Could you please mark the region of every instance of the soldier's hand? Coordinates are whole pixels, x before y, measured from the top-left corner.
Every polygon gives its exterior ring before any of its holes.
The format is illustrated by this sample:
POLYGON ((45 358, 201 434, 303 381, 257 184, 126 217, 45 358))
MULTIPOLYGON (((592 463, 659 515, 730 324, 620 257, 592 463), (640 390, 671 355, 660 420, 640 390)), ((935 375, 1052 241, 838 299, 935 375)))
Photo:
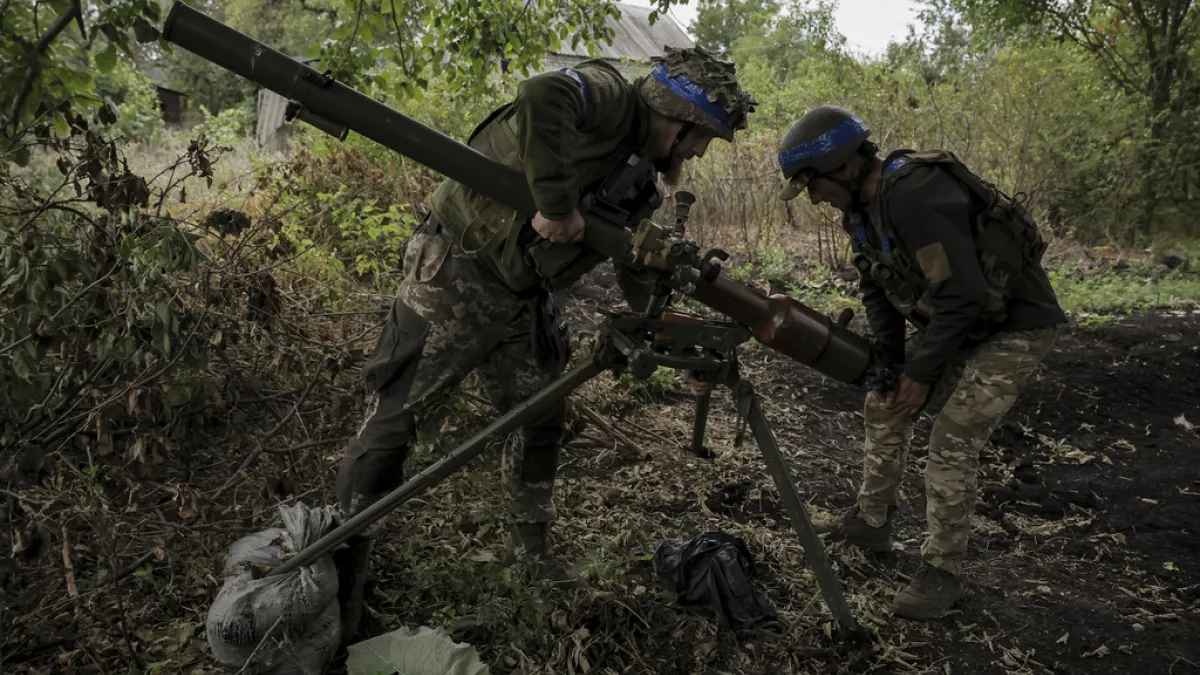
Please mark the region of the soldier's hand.
POLYGON ((920 410, 929 394, 929 385, 917 382, 911 379, 906 375, 901 375, 893 398, 890 403, 889 408, 909 416, 915 416, 920 410))
POLYGON ((532 227, 538 235, 552 242, 559 243, 567 243, 580 241, 583 237, 585 222, 580 212, 576 209, 564 219, 548 219, 539 212, 535 214, 532 220, 532 227))

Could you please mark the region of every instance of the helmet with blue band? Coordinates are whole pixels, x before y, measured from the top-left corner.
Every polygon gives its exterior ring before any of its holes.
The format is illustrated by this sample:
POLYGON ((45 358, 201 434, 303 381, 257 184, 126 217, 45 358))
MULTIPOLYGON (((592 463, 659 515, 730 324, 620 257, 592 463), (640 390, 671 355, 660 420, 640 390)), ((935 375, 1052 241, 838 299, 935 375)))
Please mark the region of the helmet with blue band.
POLYGON ((842 166, 855 154, 870 135, 870 129, 857 117, 848 111, 834 106, 820 106, 811 110, 792 126, 780 144, 778 163, 786 183, 781 197, 786 200, 793 198, 806 187, 808 179, 813 175, 830 173, 842 166))
POLYGON ((746 118, 755 106, 754 98, 741 89, 736 79, 736 69, 733 63, 717 59, 700 48, 682 49, 667 47, 664 57, 654 57, 654 65, 649 75, 640 81, 639 88, 646 103, 655 111, 666 116, 687 121, 707 129, 715 136, 731 141, 735 131, 746 127, 746 118))

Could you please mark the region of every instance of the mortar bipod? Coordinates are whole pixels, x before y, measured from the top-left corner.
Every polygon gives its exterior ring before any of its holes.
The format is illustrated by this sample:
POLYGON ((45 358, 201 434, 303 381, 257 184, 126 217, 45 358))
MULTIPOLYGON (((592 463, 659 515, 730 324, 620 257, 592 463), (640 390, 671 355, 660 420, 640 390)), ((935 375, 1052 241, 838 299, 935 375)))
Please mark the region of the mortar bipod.
POLYGON ((656 320, 633 314, 616 314, 609 317, 589 360, 568 371, 540 392, 511 409, 444 456, 270 572, 271 575, 286 574, 312 562, 371 525, 408 500, 420 494, 468 464, 488 447, 488 439, 514 431, 538 416, 545 405, 561 399, 602 372, 628 370, 637 377, 646 378, 660 366, 703 373, 715 383, 731 386, 741 415, 748 423, 819 585, 823 598, 845 636, 857 636, 862 633, 848 606, 826 554, 790 476, 754 389, 737 375, 736 347, 751 337, 744 327, 733 323, 709 321, 672 313, 656 320))

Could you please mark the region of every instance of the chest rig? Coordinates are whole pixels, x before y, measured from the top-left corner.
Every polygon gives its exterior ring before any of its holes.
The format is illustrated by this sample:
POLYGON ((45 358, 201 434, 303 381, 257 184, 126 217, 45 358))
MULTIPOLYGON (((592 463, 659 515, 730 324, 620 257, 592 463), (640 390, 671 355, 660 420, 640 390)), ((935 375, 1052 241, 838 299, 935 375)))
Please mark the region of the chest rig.
POLYGON ((1007 305, 1014 286, 1029 266, 1039 264, 1046 247, 1035 223, 1021 204, 972 172, 950 151, 926 151, 894 155, 884 164, 879 208, 871 211, 868 224, 860 214, 849 219, 848 224, 854 237, 855 265, 860 273, 871 278, 881 287, 891 303, 914 324, 924 327, 932 316, 932 306, 928 299, 929 283, 912 253, 899 242, 889 216, 888 194, 891 188, 918 167, 935 165, 948 172, 971 198, 970 218, 977 259, 988 287, 981 318, 988 324, 999 324, 1007 319, 1007 305))

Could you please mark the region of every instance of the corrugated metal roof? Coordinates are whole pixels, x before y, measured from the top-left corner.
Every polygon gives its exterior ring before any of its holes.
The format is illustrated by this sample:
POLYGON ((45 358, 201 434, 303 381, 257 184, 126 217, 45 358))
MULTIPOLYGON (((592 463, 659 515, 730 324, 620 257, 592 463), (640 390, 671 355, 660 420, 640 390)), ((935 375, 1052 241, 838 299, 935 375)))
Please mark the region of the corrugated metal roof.
MULTIPOLYGON (((675 47, 693 47, 693 42, 670 15, 660 15, 653 25, 648 21, 652 8, 616 3, 620 13, 619 19, 609 18, 607 22, 613 37, 608 44, 598 45, 594 56, 612 59, 631 59, 648 62, 652 56, 662 56, 664 45, 675 47)), ((586 45, 582 42, 575 48, 565 41, 554 53, 564 55, 587 57, 586 45)))

